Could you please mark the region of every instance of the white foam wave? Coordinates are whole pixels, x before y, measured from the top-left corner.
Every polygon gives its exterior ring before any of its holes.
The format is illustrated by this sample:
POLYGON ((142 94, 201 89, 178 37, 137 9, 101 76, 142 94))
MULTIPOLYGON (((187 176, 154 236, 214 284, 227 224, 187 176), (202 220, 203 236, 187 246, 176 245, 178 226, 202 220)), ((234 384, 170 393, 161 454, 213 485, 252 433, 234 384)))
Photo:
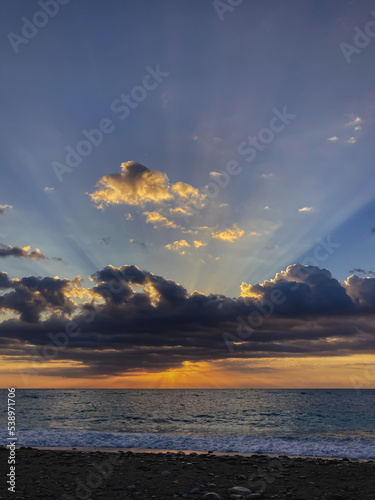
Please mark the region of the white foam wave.
MULTIPOLYGON (((42 429, 24 429, 17 432, 17 445, 22 446, 77 447, 140 448, 215 451, 227 452, 322 456, 322 457, 375 458, 375 438, 366 437, 308 436, 298 437, 271 437, 248 435, 238 436, 213 436, 174 434, 111 433, 87 431, 68 431, 57 429, 48 430, 42 429)), ((6 445, 8 435, 6 429, 0 429, 0 439, 6 445)))

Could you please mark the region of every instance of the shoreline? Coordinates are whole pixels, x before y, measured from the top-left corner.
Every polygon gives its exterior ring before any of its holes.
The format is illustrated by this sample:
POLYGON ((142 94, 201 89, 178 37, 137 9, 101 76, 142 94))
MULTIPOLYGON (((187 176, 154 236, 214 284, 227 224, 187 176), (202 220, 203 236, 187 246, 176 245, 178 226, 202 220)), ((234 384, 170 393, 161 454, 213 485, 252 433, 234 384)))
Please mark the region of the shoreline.
MULTIPOLYGON (((126 453, 130 451, 135 454, 144 454, 142 453, 157 454, 159 453, 166 454, 170 453, 175 454, 181 453, 187 455, 194 453, 198 455, 203 455, 208 454, 216 456, 238 456, 247 458, 256 456, 257 457, 279 458, 284 457, 291 459, 305 459, 328 460, 345 461, 365 463, 375 461, 375 459, 367 458, 360 458, 340 457, 332 456, 328 457, 324 456, 304 455, 293 455, 261 453, 251 452, 247 453, 241 452, 221 452, 223 451, 173 449, 144 448, 100 447, 92 447, 88 446, 84 447, 64 447, 42 446, 32 446, 28 448, 44 451, 60 451, 94 453, 98 452, 109 453, 126 453)), ((24 449, 26 447, 20 446, 15 448, 18 450, 24 449)))

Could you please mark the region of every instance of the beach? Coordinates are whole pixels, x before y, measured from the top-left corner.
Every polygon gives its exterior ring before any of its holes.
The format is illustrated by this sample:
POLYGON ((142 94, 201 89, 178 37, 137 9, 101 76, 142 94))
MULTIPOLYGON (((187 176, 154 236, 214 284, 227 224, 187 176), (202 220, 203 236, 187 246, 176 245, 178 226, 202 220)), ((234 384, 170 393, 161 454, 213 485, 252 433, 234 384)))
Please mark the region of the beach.
POLYGON ((126 498, 158 500, 173 498, 210 499, 249 498, 303 500, 375 499, 374 480, 375 464, 373 460, 335 459, 306 457, 275 456, 251 454, 236 454, 149 450, 145 451, 82 449, 41 449, 22 447, 16 450, 16 493, 8 492, 6 483, 8 450, 1 448, 1 482, 0 499, 8 498, 29 500, 44 499, 58 500, 81 499, 109 499, 118 500, 126 498), (218 494, 209 496, 208 492, 218 494))

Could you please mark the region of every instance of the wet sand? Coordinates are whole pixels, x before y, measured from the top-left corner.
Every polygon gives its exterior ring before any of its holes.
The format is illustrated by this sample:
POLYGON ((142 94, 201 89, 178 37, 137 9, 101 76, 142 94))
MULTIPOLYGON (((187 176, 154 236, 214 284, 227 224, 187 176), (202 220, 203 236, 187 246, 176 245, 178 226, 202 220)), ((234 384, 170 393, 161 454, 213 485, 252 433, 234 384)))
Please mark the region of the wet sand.
POLYGON ((209 492, 218 494, 211 499, 249 498, 276 499, 337 500, 344 499, 375 500, 375 461, 257 455, 220 454, 191 452, 162 452, 158 450, 136 450, 130 451, 82 449, 18 449, 16 453, 16 493, 8 492, 7 476, 9 451, 1 447, 0 452, 0 498, 36 500, 43 499, 59 500, 78 499, 162 499, 179 498, 202 499, 209 492))

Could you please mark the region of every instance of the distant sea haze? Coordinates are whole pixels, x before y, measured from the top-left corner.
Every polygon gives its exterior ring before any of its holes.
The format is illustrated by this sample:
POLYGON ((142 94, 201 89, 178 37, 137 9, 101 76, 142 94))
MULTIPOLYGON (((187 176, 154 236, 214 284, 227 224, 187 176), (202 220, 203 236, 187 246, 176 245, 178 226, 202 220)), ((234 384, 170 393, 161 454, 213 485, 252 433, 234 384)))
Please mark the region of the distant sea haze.
MULTIPOLYGON (((375 458, 375 390, 245 390, 17 390, 17 430, 18 444, 22 446, 75 446, 168 449, 323 456, 358 458, 375 458)), ((0 434, 4 442, 6 435, 6 415, 4 411, 0 417, 0 434)), ((7 391, 1 390, 2 398, 6 401, 7 391)))

